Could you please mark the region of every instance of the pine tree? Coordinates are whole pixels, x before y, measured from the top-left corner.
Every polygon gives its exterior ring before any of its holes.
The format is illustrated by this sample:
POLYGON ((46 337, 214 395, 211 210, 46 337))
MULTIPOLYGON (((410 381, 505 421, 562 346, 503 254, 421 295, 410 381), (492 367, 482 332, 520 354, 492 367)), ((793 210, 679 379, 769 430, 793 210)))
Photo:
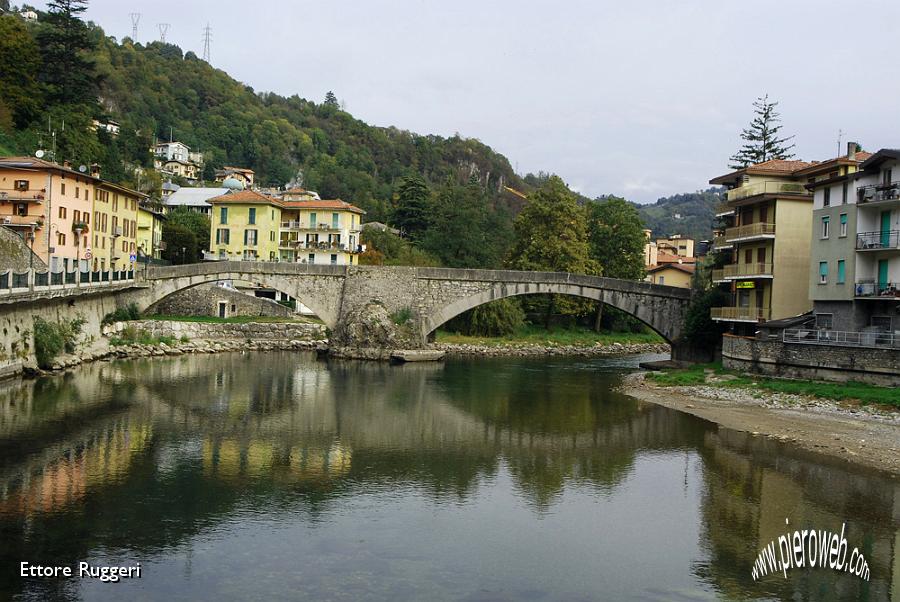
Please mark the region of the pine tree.
POLYGON ((87 0, 51 0, 48 4, 48 13, 42 29, 38 32, 38 39, 41 49, 44 63, 41 74, 41 78, 48 88, 49 97, 52 102, 60 104, 97 104, 97 80, 93 62, 89 57, 89 53, 94 50, 95 45, 91 38, 88 27, 80 17, 87 7, 87 0))
POLYGON ((392 215, 392 225, 401 230, 401 235, 417 242, 429 227, 430 199, 430 192, 426 183, 417 173, 401 178, 396 193, 396 202, 392 215))
POLYGON ((339 104, 338 100, 336 96, 332 91, 328 91, 325 97, 324 104, 327 106, 338 108, 339 104))
POLYGON ((741 137, 746 142, 737 153, 730 158, 731 163, 729 167, 733 169, 741 169, 751 165, 774 159, 790 159, 795 155, 789 152, 795 145, 784 145, 795 137, 778 138, 778 134, 782 127, 780 123, 780 115, 775 109, 779 103, 768 101, 768 95, 757 98, 753 104, 755 116, 749 127, 743 130, 741 137))

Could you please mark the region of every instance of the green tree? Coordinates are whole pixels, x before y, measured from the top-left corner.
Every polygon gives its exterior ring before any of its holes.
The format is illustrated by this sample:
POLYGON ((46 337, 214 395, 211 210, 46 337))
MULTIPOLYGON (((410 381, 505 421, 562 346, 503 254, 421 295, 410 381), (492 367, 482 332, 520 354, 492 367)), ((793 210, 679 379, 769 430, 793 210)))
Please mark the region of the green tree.
POLYGON ((164 225, 162 234, 162 238, 166 245, 166 249, 162 251, 162 258, 167 260, 174 264, 180 264, 196 262, 198 258, 197 251, 198 246, 196 237, 190 229, 177 223, 170 223, 164 225))
MULTIPOLYGON (((641 280, 645 276, 644 255, 645 238, 642 221, 636 208, 622 198, 611 196, 601 201, 592 203, 588 207, 590 250, 592 258, 600 265, 603 275, 608 277, 635 280, 641 280)), ((594 323, 595 331, 600 331, 604 308, 603 302, 597 302, 594 323)))
POLYGON ((91 54, 95 46, 88 27, 80 17, 87 8, 87 0, 49 0, 47 15, 38 33, 38 39, 44 63, 40 73, 51 101, 58 104, 85 104, 96 105, 97 93, 97 79, 91 54))
POLYGON ((329 107, 338 108, 339 106, 339 102, 336 96, 333 92, 329 90, 326 94, 324 101, 324 104, 329 107))
POLYGON ((189 230, 194 236, 195 243, 194 248, 194 257, 201 257, 202 251, 210 249, 211 222, 209 217, 200 213, 188 210, 183 207, 169 213, 167 223, 171 226, 178 226, 189 230))
POLYGON ((12 125, 18 128, 22 128, 37 115, 42 103, 42 92, 35 75, 40 73, 42 63, 38 47, 30 33, 19 18, 9 15, 5 15, 0 18, 0 64, 3 68, 0 72, 0 105, 4 106, 11 116, 12 125))
POLYGON ((407 237, 414 241, 418 241, 423 236, 429 225, 430 199, 430 193, 427 185, 423 178, 417 174, 402 177, 397 188, 395 205, 392 215, 392 224, 401 231, 401 236, 407 237))
POLYGON ((751 165, 774 159, 790 159, 795 155, 789 151, 796 145, 786 145, 794 136, 780 138, 779 133, 782 127, 780 123, 780 114, 776 112, 777 102, 770 102, 767 95, 758 98, 753 104, 755 116, 748 127, 743 130, 741 138, 746 142, 737 153, 730 158, 730 169, 741 169, 751 165))
MULTIPOLYGON (((573 194, 559 177, 553 175, 535 192, 530 196, 526 205, 514 222, 514 240, 507 264, 513 269, 564 272, 580 274, 600 274, 600 266, 590 256, 586 211, 577 204, 573 194)), ((580 315, 589 307, 584 301, 560 298, 551 294, 545 309, 547 328, 555 310, 565 315, 580 315)))

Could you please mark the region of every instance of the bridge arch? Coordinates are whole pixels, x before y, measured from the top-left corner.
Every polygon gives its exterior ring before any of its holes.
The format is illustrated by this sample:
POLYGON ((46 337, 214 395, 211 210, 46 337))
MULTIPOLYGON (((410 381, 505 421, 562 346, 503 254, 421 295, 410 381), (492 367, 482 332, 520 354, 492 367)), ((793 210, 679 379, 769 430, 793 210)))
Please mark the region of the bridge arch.
POLYGON ((426 337, 439 327, 453 318, 467 311, 492 301, 518 296, 542 294, 559 294, 599 301, 623 311, 644 323, 670 343, 676 341, 681 335, 683 315, 672 316, 672 299, 661 296, 649 295, 643 291, 639 293, 615 290, 602 287, 568 283, 538 283, 504 282, 495 284, 487 289, 455 300, 429 313, 422 318, 423 337, 426 337))

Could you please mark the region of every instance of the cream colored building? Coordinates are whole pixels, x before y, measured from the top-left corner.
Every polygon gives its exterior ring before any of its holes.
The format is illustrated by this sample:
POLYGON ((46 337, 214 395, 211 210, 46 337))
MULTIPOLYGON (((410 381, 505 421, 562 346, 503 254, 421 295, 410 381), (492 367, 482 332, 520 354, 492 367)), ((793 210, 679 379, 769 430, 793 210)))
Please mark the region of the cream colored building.
POLYGON ((145 205, 139 205, 137 221, 137 251, 139 256, 155 259, 161 259, 161 253, 165 248, 165 244, 162 240, 162 233, 163 223, 167 218, 162 212, 145 205))
POLYGON ((722 269, 713 271, 713 281, 728 284, 732 294, 730 306, 712 309, 712 319, 736 323, 736 330, 753 330, 745 324, 796 316, 811 310, 808 289, 810 254, 810 231, 812 219, 812 194, 805 188, 806 178, 798 173, 811 166, 807 161, 771 160, 729 173, 711 180, 711 184, 724 185, 729 188, 725 205, 717 210, 718 215, 731 223, 716 241, 716 249, 729 255, 729 263, 722 269))
POLYGON ((677 263, 670 263, 655 266, 647 271, 646 281, 655 284, 685 288, 690 288, 692 279, 695 269, 695 264, 677 263))
POLYGON ((357 263, 356 257, 362 250, 360 243, 360 234, 362 227, 362 217, 365 212, 349 203, 339 200, 314 200, 290 201, 284 200, 282 204, 282 222, 280 226, 280 261, 322 264, 353 265, 357 263))
POLYGON ((138 228, 138 204, 146 199, 147 195, 109 182, 99 181, 93 187, 93 219, 94 227, 89 237, 91 244, 91 260, 92 270, 129 270, 133 268, 136 260, 138 228))

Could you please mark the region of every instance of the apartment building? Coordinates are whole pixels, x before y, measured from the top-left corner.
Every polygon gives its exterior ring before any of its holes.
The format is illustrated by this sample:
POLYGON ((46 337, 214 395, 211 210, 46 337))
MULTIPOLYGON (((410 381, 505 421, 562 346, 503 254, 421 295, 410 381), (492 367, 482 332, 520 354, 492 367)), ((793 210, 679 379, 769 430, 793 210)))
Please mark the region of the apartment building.
POLYGON ((163 225, 167 218, 163 213, 144 203, 138 206, 137 225, 137 256, 155 259, 161 259, 161 253, 165 248, 165 243, 162 239, 162 231, 163 225))
POLYGON ((818 329, 854 332, 874 331, 887 332, 900 331, 900 204, 900 150, 884 149, 872 154, 855 151, 855 143, 846 156, 823 163, 804 171, 811 181, 806 185, 814 194, 809 290, 818 329))
POLYGON ((364 211, 342 200, 311 200, 289 201, 282 201, 282 219, 279 236, 280 261, 323 264, 352 265, 356 263, 356 255, 361 252, 360 235, 364 211))
POLYGON ((729 306, 712 309, 712 319, 729 322, 735 332, 750 332, 758 322, 801 315, 812 308, 807 286, 810 257, 810 231, 812 220, 812 193, 805 188, 806 179, 797 173, 813 164, 797 160, 770 160, 714 178, 709 183, 727 186, 726 202, 717 209, 717 215, 728 223, 727 227, 715 237, 714 249, 728 254, 729 262, 724 268, 713 271, 713 281, 728 285, 733 298, 729 306))
POLYGON ((93 187, 93 229, 88 237, 91 243, 89 248, 92 270, 126 270, 132 268, 136 260, 138 224, 138 208, 140 203, 148 198, 147 195, 109 182, 98 180, 93 187))
POLYGON ((211 259, 222 260, 267 261, 277 261, 279 257, 279 228, 282 218, 282 203, 276 199, 251 190, 232 190, 208 200, 211 207, 211 259))

